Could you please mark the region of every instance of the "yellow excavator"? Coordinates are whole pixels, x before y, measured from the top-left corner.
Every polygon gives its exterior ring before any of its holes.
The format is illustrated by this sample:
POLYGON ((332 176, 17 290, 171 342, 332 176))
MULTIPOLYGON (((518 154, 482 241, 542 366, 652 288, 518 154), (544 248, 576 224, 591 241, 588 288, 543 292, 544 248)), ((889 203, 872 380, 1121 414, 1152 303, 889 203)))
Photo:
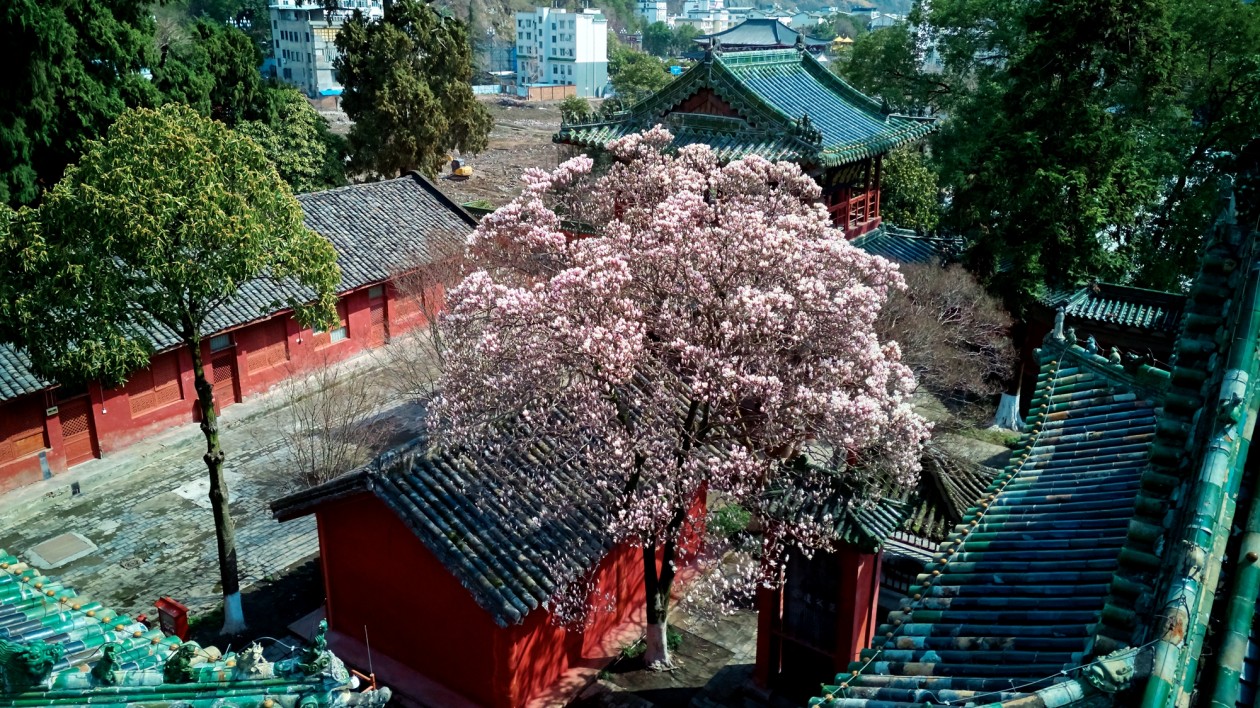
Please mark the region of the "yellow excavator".
POLYGON ((461 180, 469 178, 473 173, 472 166, 459 159, 450 159, 451 172, 450 177, 452 179, 461 180))

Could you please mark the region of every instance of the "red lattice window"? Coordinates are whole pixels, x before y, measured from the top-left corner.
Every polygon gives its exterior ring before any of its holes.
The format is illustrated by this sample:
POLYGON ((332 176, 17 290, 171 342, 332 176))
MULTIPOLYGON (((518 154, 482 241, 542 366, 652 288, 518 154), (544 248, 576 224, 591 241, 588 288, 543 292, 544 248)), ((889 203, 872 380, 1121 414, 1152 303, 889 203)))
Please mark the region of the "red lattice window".
POLYGON ((129 399, 130 411, 133 417, 182 399, 182 392, 180 386, 177 357, 174 353, 159 356, 153 360, 149 368, 135 373, 125 387, 129 399))
POLYGON ((217 365, 213 367, 212 377, 214 386, 217 387, 221 384, 232 381, 232 370, 230 361, 226 361, 221 365, 217 365))
POLYGON ((62 420, 62 433, 64 437, 71 437, 84 434, 89 431, 89 422, 87 410, 78 414, 62 420))
POLYGON ((283 340, 266 345, 257 350, 248 353, 246 357, 247 361, 247 370, 251 374, 270 368, 288 361, 287 342, 283 340))

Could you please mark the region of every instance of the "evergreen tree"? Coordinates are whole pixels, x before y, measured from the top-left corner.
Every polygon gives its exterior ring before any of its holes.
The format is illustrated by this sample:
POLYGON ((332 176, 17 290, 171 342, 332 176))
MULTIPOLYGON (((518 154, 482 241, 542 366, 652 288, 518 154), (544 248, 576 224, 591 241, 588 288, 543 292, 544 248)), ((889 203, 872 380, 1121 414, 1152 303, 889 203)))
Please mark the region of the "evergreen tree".
POLYGON ((473 73, 472 52, 466 25, 440 14, 431 6, 415 0, 398 0, 387 8, 383 18, 369 21, 358 11, 344 25, 335 42, 340 53, 334 64, 344 86, 342 106, 354 123, 349 138, 353 168, 387 178, 413 168, 434 176, 452 149, 473 153, 486 149, 493 118, 474 97, 470 83, 473 73))
POLYGON ((155 25, 148 11, 149 3, 141 0, 10 0, 0 5, 0 58, 7 76, 0 84, 0 202, 12 205, 32 204, 61 177, 66 168, 127 106, 156 105, 159 93, 143 72, 154 64, 153 39, 155 25))

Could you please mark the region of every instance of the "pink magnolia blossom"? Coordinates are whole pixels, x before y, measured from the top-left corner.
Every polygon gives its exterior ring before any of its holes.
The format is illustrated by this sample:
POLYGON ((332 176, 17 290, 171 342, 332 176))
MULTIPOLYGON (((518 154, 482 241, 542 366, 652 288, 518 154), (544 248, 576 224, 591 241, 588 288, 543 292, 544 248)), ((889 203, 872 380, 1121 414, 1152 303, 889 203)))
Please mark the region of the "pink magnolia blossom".
MULTIPOLYGON (((586 156, 567 161, 552 173, 531 168, 525 175, 526 189, 515 201, 486 217, 467 243, 473 272, 450 292, 442 329, 450 346, 441 394, 434 403, 435 431, 442 442, 507 455, 524 429, 560 441, 590 469, 589 484, 606 503, 612 540, 665 552, 672 566, 688 507, 703 489, 739 503, 760 519, 776 543, 816 549, 833 545, 827 519, 803 512, 826 496, 839 493, 852 504, 867 504, 881 487, 912 482, 928 427, 909 407, 915 383, 894 342, 879 342, 873 326, 890 289, 905 287, 895 265, 850 246, 817 201, 820 188, 794 164, 752 157, 721 166, 710 148, 697 144, 669 153, 670 134, 660 127, 611 144, 616 163, 599 176, 586 156), (827 462, 825 474, 785 463, 801 455, 827 462), (595 233, 576 237, 574 223, 595 233)), ((560 516, 586 498, 541 478, 529 482, 560 516)), ((774 579, 778 553, 768 553, 761 569, 742 570, 759 580, 774 579)))

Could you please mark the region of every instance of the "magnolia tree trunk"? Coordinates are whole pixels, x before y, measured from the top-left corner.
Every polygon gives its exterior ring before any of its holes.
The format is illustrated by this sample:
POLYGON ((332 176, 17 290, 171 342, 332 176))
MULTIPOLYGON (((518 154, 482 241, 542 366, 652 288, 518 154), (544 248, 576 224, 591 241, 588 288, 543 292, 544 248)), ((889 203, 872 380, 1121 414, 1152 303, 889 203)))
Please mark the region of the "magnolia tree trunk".
POLYGON ((206 379, 201 353, 201 344, 198 337, 190 337, 189 343, 201 416, 201 429, 206 440, 207 450, 203 458, 208 470, 210 482, 209 496, 214 516, 221 586, 224 598, 224 623, 221 632, 226 635, 236 635, 242 633, 246 628, 241 601, 233 523, 229 508, 229 492, 223 473, 224 454, 220 446, 213 387, 206 379))
POLYGON ((644 662, 646 667, 652 670, 665 670, 673 667, 667 640, 668 631, 668 613, 675 570, 677 531, 671 526, 672 533, 662 547, 662 564, 658 574, 656 566, 656 549, 653 544, 645 543, 642 550, 643 555, 646 602, 646 621, 644 662))

